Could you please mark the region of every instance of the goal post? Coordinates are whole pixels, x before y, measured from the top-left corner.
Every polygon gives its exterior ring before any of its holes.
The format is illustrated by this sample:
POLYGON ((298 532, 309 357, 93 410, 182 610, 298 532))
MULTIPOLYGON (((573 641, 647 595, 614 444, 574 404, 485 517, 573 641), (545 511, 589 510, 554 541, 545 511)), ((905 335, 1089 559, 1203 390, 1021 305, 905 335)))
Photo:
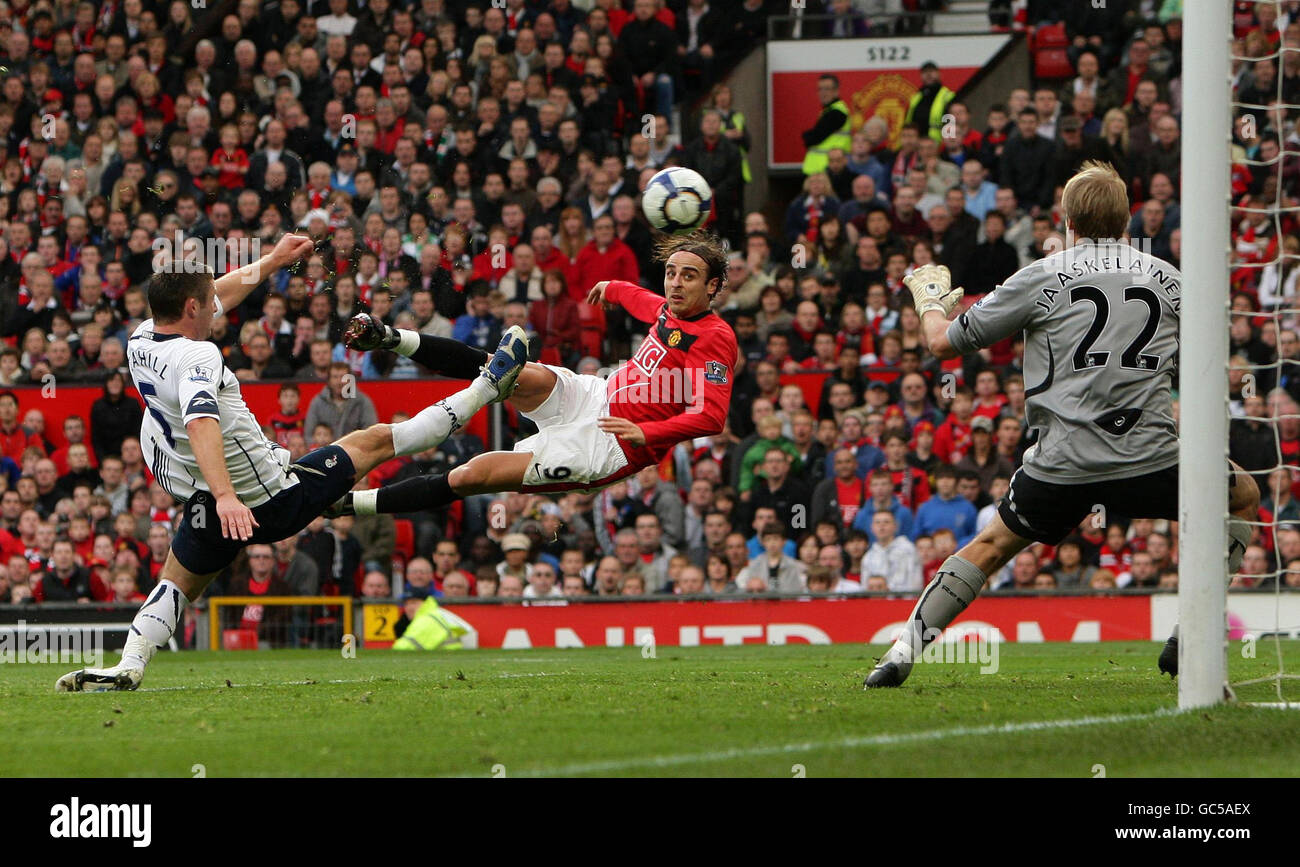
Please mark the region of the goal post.
POLYGON ((1223 702, 1228 679, 1226 645, 1228 394, 1229 296, 1225 285, 1229 271, 1230 141, 1232 128, 1229 45, 1231 26, 1231 0, 1197 0, 1184 6, 1183 73, 1184 108, 1181 139, 1182 285, 1179 370, 1180 467, 1179 500, 1179 654, 1178 703, 1182 710, 1223 702))

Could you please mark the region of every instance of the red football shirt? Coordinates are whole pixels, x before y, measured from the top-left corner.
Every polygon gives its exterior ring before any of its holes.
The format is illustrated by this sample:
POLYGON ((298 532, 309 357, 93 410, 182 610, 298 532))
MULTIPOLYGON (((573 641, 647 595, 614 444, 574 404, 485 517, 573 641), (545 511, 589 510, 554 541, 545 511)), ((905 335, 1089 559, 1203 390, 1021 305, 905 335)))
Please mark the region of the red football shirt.
POLYGON ((666 299, 635 284, 622 281, 610 281, 604 294, 607 302, 619 305, 640 321, 654 324, 632 359, 624 363, 606 382, 611 415, 637 423, 647 436, 645 446, 633 446, 619 440, 630 465, 639 469, 657 464, 679 442, 697 437, 714 436, 722 431, 730 406, 734 367, 739 355, 736 337, 730 326, 710 309, 689 318, 677 318, 668 309, 666 299))

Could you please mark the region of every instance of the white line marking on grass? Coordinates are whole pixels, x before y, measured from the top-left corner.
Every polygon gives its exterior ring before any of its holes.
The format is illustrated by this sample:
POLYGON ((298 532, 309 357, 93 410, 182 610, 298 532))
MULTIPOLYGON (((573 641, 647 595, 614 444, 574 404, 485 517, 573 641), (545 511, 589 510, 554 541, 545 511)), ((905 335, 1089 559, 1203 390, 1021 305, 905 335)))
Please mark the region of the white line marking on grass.
POLYGON ((204 690, 232 688, 262 688, 303 685, 332 684, 354 684, 379 682, 379 677, 356 679, 303 680, 263 683, 237 683, 199 684, 143 688, 136 691, 141 693, 150 692, 204 690))
POLYGON ((1180 711, 1173 709, 1161 709, 1151 712, 991 725, 975 727, 958 727, 907 733, 851 737, 828 741, 736 748, 726 750, 579 763, 535 771, 512 772, 512 776, 561 777, 604 773, 641 768, 665 768, 702 763, 761 756, 808 752, 825 749, 848 749, 868 747, 884 747, 961 737, 974 737, 1077 728, 1087 726, 1127 723, 1178 715, 1180 711))
MULTIPOLYGON (((306 685, 328 684, 332 685, 395 682, 420 679, 415 677, 403 678, 394 678, 390 676, 376 676, 368 678, 350 679, 300 680, 277 682, 245 683, 230 683, 228 688, 225 683, 211 684, 198 684, 143 688, 136 691, 141 693, 171 691, 188 691, 233 688, 267 688, 306 685)), ((568 676, 572 672, 525 672, 523 673, 504 673, 495 675, 498 679, 505 678, 568 676)))

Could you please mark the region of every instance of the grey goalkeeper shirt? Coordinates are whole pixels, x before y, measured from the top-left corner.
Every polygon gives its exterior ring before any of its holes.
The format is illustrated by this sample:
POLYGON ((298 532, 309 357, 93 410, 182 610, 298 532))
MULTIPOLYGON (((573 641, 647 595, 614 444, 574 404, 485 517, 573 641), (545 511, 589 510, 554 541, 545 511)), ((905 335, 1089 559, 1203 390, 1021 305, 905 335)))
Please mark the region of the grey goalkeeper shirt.
POLYGON ((968 355, 1023 330, 1025 334, 1024 365, 1028 426, 1037 432, 1037 442, 1024 453, 1025 473, 1042 481, 1071 484, 1112 480, 1158 471, 1178 463, 1177 430, 1172 413, 1171 383, 1176 369, 1182 275, 1172 265, 1123 242, 1080 244, 1022 268, 951 323, 946 334, 955 351, 968 355))

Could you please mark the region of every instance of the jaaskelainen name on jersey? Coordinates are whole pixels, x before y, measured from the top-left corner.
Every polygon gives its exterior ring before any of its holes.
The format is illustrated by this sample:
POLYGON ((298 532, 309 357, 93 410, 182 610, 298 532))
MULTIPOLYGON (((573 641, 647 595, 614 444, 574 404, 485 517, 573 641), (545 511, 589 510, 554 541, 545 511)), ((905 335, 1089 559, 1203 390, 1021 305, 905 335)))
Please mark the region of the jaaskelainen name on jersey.
POLYGON ((1037 441, 1024 456, 1024 472, 1040 480, 1064 483, 1097 482, 1158 471, 1177 463, 1177 430, 1172 413, 1171 385, 1178 351, 1181 275, 1171 264, 1122 242, 1076 245, 1023 268, 957 318, 948 328, 947 339, 958 353, 970 354, 1023 331, 1025 338, 1023 368, 1028 426, 1037 432, 1037 441))
MULTIPOLYGON (((1036 302, 1046 310, 1050 309, 1061 289, 1074 280, 1091 274, 1120 272, 1130 274, 1142 274, 1155 280, 1170 299, 1175 313, 1180 312, 1181 286, 1177 272, 1167 263, 1126 242, 1116 242, 1072 248, 1064 253, 1068 261, 1064 266, 1053 269, 1061 288, 1042 287, 1043 297, 1036 302)), ((1052 257, 1037 263, 1044 266, 1057 257, 1052 257)))

